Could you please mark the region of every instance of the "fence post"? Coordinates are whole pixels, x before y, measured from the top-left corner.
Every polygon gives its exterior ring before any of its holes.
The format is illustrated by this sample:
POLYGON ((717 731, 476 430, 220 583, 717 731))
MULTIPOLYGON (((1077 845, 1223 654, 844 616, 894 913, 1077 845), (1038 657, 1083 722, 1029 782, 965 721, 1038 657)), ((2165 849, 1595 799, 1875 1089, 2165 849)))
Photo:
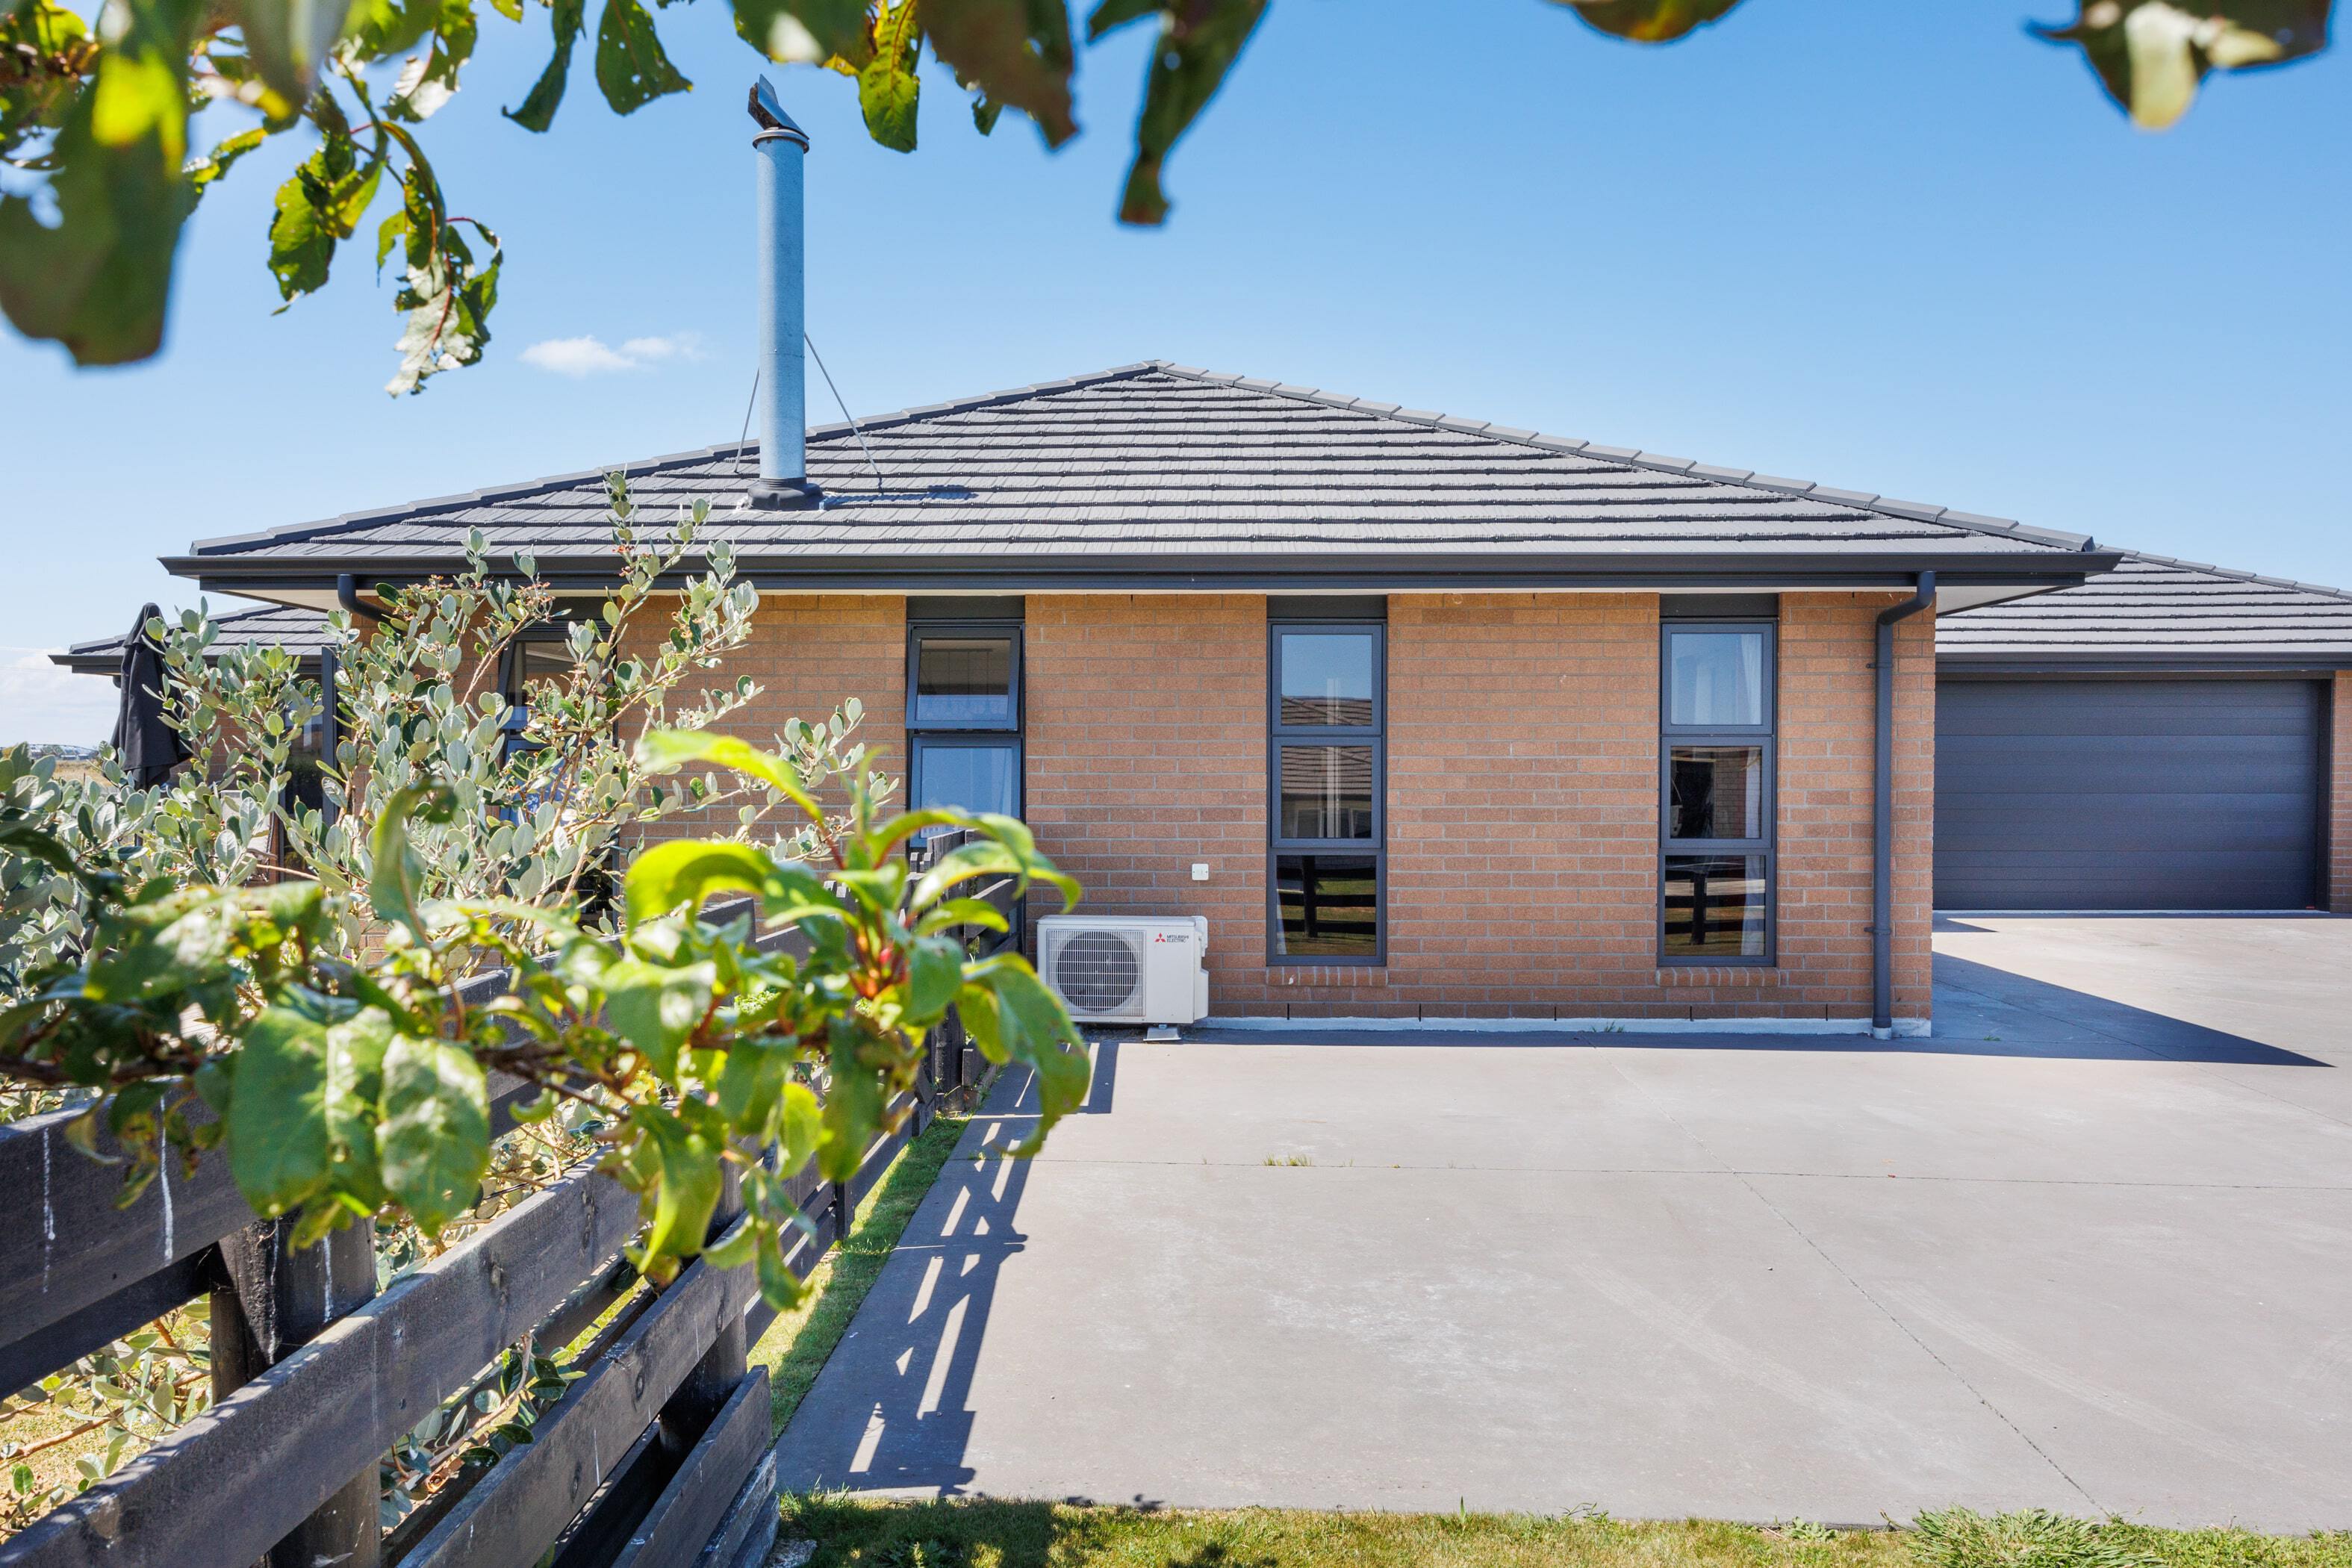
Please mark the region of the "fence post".
MULTIPOLYGON (((295 1221, 289 1216, 250 1226, 224 1238, 219 1247, 230 1286, 210 1295, 213 1397, 219 1399, 290 1355, 331 1322, 373 1299, 377 1294, 373 1221, 357 1221, 307 1249, 295 1250, 287 1246, 295 1221)), ((311 1568, 326 1563, 340 1568, 378 1568, 381 1544, 379 1467, 371 1464, 273 1548, 266 1560, 271 1568, 311 1568)))
MULTIPOLYGON (((747 1371, 749 1347, 743 1316, 737 1314, 721 1328, 711 1345, 661 1409, 657 1418, 661 1447, 675 1459, 682 1459, 698 1444, 710 1421, 733 1393, 747 1371)), ((725 1165, 721 1195, 714 1212, 709 1234, 715 1238, 742 1213, 741 1184, 738 1169, 730 1162, 725 1165)))

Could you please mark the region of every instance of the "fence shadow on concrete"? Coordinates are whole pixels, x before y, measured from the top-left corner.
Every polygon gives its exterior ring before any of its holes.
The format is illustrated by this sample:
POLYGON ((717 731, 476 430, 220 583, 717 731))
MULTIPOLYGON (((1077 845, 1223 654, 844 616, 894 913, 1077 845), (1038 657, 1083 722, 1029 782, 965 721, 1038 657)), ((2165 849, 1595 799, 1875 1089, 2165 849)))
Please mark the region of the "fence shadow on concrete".
MULTIPOLYGON (((777 1446, 780 1481, 786 1490, 806 1492, 848 1488, 860 1491, 957 1495, 974 1474, 965 1461, 974 1415, 970 1404, 972 1379, 1002 1273, 1026 1245, 1015 1218, 1033 1163, 985 1152, 1016 1145, 1034 1130, 1037 1111, 1034 1078, 1024 1070, 1001 1080, 909 1223, 890 1261, 860 1308, 850 1338, 810 1391, 777 1446)), ((1081 1113, 1105 1110, 1117 1069, 1112 1051, 1107 1073, 1099 1063, 1094 1097, 1081 1113)))

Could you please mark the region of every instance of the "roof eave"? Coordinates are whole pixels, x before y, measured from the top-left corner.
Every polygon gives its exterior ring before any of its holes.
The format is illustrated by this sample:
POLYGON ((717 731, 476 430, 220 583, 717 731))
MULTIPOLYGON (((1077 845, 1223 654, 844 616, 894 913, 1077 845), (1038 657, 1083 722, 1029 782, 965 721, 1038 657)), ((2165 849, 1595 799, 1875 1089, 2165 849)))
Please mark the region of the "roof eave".
MULTIPOLYGON (((776 559, 739 552, 738 575, 761 588, 852 593, 935 592, 1286 592, 1303 589, 1408 592, 1559 589, 1683 590, 1697 588, 1860 590, 1909 586, 1924 570, 1950 585, 2064 586, 2115 567, 2116 551, 2038 549, 2014 552, 1853 552, 1727 555, 1678 551, 1583 559, 1539 554, 1443 556, 1376 553, 1107 558, 1100 555, 947 556, 936 553, 896 558, 776 559)), ((397 558, 272 560, 170 556, 163 563, 176 575, 195 577, 206 592, 268 594, 331 586, 337 574, 353 570, 369 582, 408 582, 451 570, 457 563, 442 554, 397 558)), ((601 587, 614 580, 608 568, 541 557, 535 576, 556 589, 601 587)))
POLYGON ((1938 675, 2050 677, 2093 675, 2242 675, 2258 673, 2282 677, 2320 679, 2352 668, 2352 647, 2322 650, 2282 648, 2218 651, 2207 649, 2124 650, 1937 651, 1937 665, 1938 675))

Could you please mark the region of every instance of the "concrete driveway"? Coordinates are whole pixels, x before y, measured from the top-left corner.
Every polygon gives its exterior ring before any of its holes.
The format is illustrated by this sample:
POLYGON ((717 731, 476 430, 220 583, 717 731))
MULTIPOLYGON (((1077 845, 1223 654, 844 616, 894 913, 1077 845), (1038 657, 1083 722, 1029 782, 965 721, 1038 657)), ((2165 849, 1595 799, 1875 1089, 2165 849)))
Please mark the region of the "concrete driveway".
MULTIPOLYGON (((1939 924, 1937 1037, 1897 1043, 1780 1037, 1276 1037, 1099 1047, 1097 1095, 1034 1163, 950 1164, 780 1446, 787 1485, 898 1492, 1412 1510, 1493 1509, 1868 1523, 1954 1502, 2293 1531, 2352 1525, 2352 921, 1984 919, 1939 924)), ((1028 1123, 1009 1084, 966 1142, 1019 1137, 1028 1123)))

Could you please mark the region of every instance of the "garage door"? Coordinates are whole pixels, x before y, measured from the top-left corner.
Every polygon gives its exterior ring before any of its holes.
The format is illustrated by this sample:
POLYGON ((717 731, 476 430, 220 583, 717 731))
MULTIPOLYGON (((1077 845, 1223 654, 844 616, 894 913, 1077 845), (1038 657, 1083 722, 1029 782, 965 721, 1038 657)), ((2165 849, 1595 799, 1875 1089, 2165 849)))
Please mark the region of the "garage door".
POLYGON ((2317 882, 2322 710, 2316 684, 2292 680, 2071 680, 1946 679, 1937 683, 1935 903, 1944 909, 2293 909, 2311 903, 2317 882))

